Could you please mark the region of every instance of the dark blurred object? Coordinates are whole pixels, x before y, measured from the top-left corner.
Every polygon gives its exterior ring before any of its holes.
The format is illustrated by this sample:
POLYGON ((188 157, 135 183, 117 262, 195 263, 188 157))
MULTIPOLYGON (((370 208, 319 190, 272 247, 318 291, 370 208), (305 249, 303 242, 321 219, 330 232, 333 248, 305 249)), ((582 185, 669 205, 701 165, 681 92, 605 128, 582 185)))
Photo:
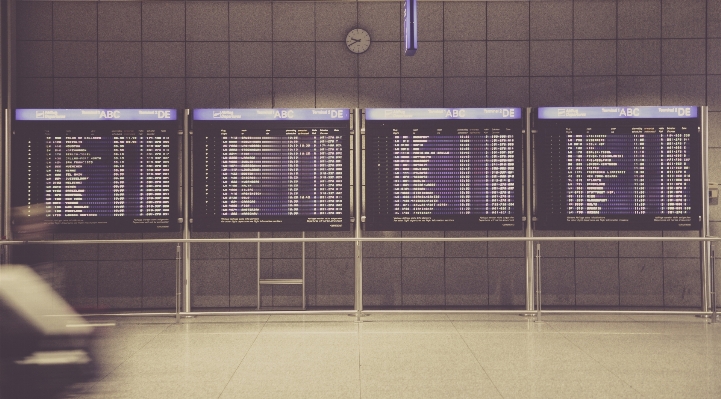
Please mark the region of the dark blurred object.
MULTIPOLYGON (((28 265, 48 283, 61 293, 64 291, 62 275, 58 275, 60 271, 56 270, 53 265, 53 246, 48 244, 23 244, 10 247, 10 263, 28 265)), ((53 236, 54 225, 46 222, 47 205, 43 203, 29 205, 12 208, 12 220, 13 240, 22 241, 35 241, 52 240, 53 236)))
POLYGON ((27 266, 21 265, 2 265, 0 269, 0 398, 51 398, 59 396, 67 386, 77 382, 86 381, 94 377, 96 369, 92 348, 94 329, 66 303, 40 276, 27 266))

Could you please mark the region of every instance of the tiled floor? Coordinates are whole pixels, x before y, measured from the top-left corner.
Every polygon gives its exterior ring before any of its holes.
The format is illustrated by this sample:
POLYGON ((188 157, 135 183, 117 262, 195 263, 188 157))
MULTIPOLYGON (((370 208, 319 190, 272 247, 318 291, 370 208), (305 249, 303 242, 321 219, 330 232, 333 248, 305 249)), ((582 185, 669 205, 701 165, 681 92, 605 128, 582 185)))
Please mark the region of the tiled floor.
POLYGON ((91 398, 484 398, 721 398, 721 326, 693 316, 664 316, 546 315, 542 324, 517 315, 443 314, 374 314, 364 317, 362 324, 347 315, 290 315, 207 316, 181 320, 180 324, 169 318, 124 318, 91 321, 113 321, 118 325, 102 329, 98 343, 102 353, 102 378, 78 388, 68 397, 91 398))

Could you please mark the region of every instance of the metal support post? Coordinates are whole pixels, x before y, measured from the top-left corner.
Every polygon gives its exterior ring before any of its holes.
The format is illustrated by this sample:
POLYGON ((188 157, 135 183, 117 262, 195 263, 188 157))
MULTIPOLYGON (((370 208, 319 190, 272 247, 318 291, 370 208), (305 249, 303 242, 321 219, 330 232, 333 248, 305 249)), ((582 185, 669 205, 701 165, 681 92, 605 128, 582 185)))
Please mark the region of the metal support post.
MULTIPOLYGON (((708 108, 705 106, 701 108, 701 142, 702 148, 701 157, 702 205, 702 226, 700 236, 704 238, 709 237, 709 195, 708 172, 708 119, 707 115, 708 108)), ((710 242, 706 241, 700 242, 701 248, 702 286, 702 312, 708 312, 711 307, 710 298, 711 284, 709 268, 710 264, 709 260, 710 256, 710 242)))
POLYGON ((175 313, 176 323, 179 323, 180 317, 180 312, 182 297, 182 256, 181 252, 182 250, 182 246, 179 242, 176 247, 176 284, 175 289, 176 293, 175 304, 175 313))
MULTIPOLYGON (((186 108, 184 112, 183 131, 183 164, 182 168, 183 174, 183 239, 190 239, 190 194, 190 141, 189 116, 190 110, 186 108)), ((183 262, 184 268, 182 276, 183 298, 183 308, 184 312, 191 312, 190 285, 190 272, 191 268, 190 261, 190 242, 184 240, 183 245, 183 262)))
MULTIPOLYGON (((526 169, 525 180, 525 209, 526 221, 525 236, 528 238, 533 237, 532 223, 533 219, 533 194, 530 188, 533 186, 532 165, 532 128, 530 124, 531 118, 531 109, 526 109, 525 160, 526 169)), ((525 254, 526 258, 526 315, 530 316, 534 309, 534 270, 533 247, 533 241, 528 240, 526 244, 525 254)))
MULTIPOLYGON (((306 269, 306 243, 304 240, 302 243, 302 278, 301 276, 302 282, 302 309, 306 311, 306 300, 305 289, 306 285, 305 281, 306 269)), ((302 232, 301 238, 305 238, 305 232, 302 232)))
POLYGON ((536 249, 536 301, 537 301, 536 308, 537 309, 535 322, 540 323, 542 322, 541 317, 541 307, 542 303, 541 298, 541 264, 540 247, 540 243, 538 243, 536 249))
POLYGON ((355 309, 356 322, 361 322, 363 307, 362 272, 362 242, 358 240, 362 235, 361 225, 362 221, 362 200, 361 196, 362 184, 362 163, 361 154, 362 150, 361 129, 360 121, 361 119, 360 110, 356 108, 354 120, 354 146, 353 153, 354 157, 353 168, 354 185, 355 235, 355 309))
POLYGON ((714 248, 712 245, 710 253, 711 254, 710 263, 711 294, 711 308, 712 312, 711 317, 711 323, 718 323, 717 304, 716 290, 715 269, 715 253, 714 248))
POLYGON ((260 243, 261 233, 258 231, 257 236, 259 240, 257 243, 257 309, 260 310, 261 306, 261 286, 260 282, 261 276, 261 241, 260 243))

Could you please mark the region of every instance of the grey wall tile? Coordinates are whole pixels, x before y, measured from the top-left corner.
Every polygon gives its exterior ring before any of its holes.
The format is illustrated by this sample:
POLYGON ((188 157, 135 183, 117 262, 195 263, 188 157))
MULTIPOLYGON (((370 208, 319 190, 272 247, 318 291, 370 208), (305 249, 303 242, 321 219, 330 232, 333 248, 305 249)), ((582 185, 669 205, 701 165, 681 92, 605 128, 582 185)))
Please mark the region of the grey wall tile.
POLYGON ((448 77, 444 79, 443 89, 444 87, 444 107, 486 107, 486 77, 448 77))
POLYGON ((55 77, 93 77, 97 76, 97 42, 64 41, 53 41, 53 71, 55 77))
MULTIPOLYGON (((351 242, 316 242, 316 251, 315 256, 319 259, 350 258, 355 257, 355 243, 351 242)), ((337 237, 346 237, 351 238, 355 236, 349 232, 350 233, 338 234, 337 237)))
POLYGON ((574 258, 550 258, 546 259, 547 255, 543 255, 544 257, 541 268, 542 298, 542 306, 575 306, 576 296, 574 258))
POLYGON ((316 26, 315 40, 320 41, 344 41, 347 34, 357 23, 357 9, 356 4, 352 3, 332 2, 317 2, 315 6, 315 13, 316 17, 319 22, 316 26))
POLYGON ((185 25, 186 40, 191 41, 227 41, 229 37, 229 15, 228 11, 229 3, 225 2, 209 1, 210 2, 188 1, 186 4, 186 27, 185 25))
POLYGON ((443 75, 447 77, 464 76, 484 76, 486 71, 486 43, 483 41, 449 41, 444 43, 443 56, 444 61, 443 70, 443 75))
POLYGON ((372 41, 399 41, 401 38, 401 4, 397 2, 359 2, 358 7, 358 26, 368 31, 372 41))
POLYGON ((230 78, 230 108, 272 108, 273 101, 272 96, 272 78, 230 78))
POLYGON ((143 268, 142 261, 138 260, 125 260, 121 261, 98 261, 98 306, 101 308, 132 308, 136 309, 142 307, 142 292, 143 268))
MULTIPOLYGON (((525 243, 521 241, 488 241, 488 257, 503 257, 507 258, 514 257, 525 257, 525 243)), ((488 237, 522 237, 525 235, 520 231, 488 231, 488 237)))
POLYGON ((144 41, 185 41, 185 2, 167 1, 142 2, 142 37, 144 41))
POLYGON ((419 41, 444 41, 444 27, 443 14, 444 2, 435 1, 433 2, 418 2, 418 19, 417 23, 418 37, 419 41))
POLYGON ((616 105, 616 76, 601 76, 599 77, 574 77, 574 105, 579 106, 601 106, 616 105))
MULTIPOLYGON (((574 258, 574 241, 544 241, 540 242, 541 256, 545 258, 553 257, 554 258, 574 258)), ((574 231, 550 230, 540 230, 538 231, 534 231, 534 236, 543 237, 574 237, 574 231)))
POLYGON ((97 23, 98 19, 97 12, 97 3, 93 2, 53 2, 53 40, 87 40, 92 41, 97 40, 97 23))
POLYGON ((229 2, 229 39, 232 41, 268 41, 273 40, 272 2, 229 2))
MULTIPOLYGON (((230 243, 230 258, 239 258, 256 259, 258 250, 257 249, 257 243, 253 242, 244 242, 242 243, 230 243)), ((254 239, 257 238, 257 233, 247 232, 231 232, 229 236, 231 238, 250 238, 254 239)))
POLYGON ((358 89, 357 84, 358 82, 356 78, 316 78, 316 107, 322 108, 325 107, 334 108, 338 107, 347 108, 356 108, 358 105, 358 89))
POLYGON ((98 81, 98 106, 105 108, 141 108, 143 103, 142 94, 142 78, 100 78, 98 81))
MULTIPOLYGON (((661 242, 655 241, 621 241, 619 244, 619 257, 624 258, 640 258, 663 257, 663 246, 661 242)), ((660 237, 663 232, 657 231, 635 231, 631 232, 625 231, 619 231, 619 237, 647 237, 660 237)))
POLYGON ((272 275, 268 276, 264 274, 261 274, 261 278, 287 279, 298 279, 302 277, 302 261, 299 255, 297 259, 281 258, 283 259, 276 258, 272 259, 272 275))
POLYGON ((445 305, 444 262, 443 258, 416 258, 404 257, 402 260, 402 304, 405 306, 432 306, 445 305))
POLYGON ((401 258, 364 258, 363 265, 363 300, 364 306, 400 306, 402 302, 401 265, 401 258))
POLYGON ((705 91, 706 83, 706 76, 662 76, 662 105, 700 105, 706 103, 706 95, 705 91))
POLYGON ((487 306, 489 298, 488 295, 488 272, 487 259, 481 258, 450 258, 445 260, 445 294, 447 306, 487 306))
POLYGON ((616 10, 616 0, 593 0, 589 1, 574 1, 574 38, 579 39, 616 39, 616 23, 617 19, 616 10))
MULTIPOLYGON (((433 257, 444 257, 444 245, 442 241, 425 241, 421 242, 402 242, 401 244, 403 257, 433 257)), ((402 237, 443 237, 444 233, 440 231, 402 231, 402 237)))
MULTIPOLYGON (((721 147, 721 112, 708 112, 709 128, 709 147, 721 147)), ((721 158, 717 158, 715 161, 721 163, 721 158)), ((721 176, 718 177, 721 178, 721 176)))
POLYGON ((721 75, 707 75, 707 103, 709 111, 721 111, 721 75))
POLYGON ((98 106, 97 95, 98 86, 97 85, 97 78, 55 78, 53 83, 54 91, 54 108, 94 108, 98 106))
POLYGON ((315 76, 315 43, 309 42, 296 43, 292 42, 273 42, 273 77, 311 77, 315 76))
POLYGON ((315 46, 316 77, 356 77, 358 74, 358 64, 359 56, 350 52, 347 48, 344 42, 317 42, 315 46))
POLYGON ((138 2, 98 2, 98 41, 137 41, 141 40, 141 26, 142 16, 141 11, 142 3, 138 2))
POLYGON ((53 108, 53 78, 17 78, 17 108, 53 108))
MULTIPOLYGON (((663 241, 663 257, 666 258, 683 258, 682 257, 697 258, 701 255, 699 245, 697 242, 668 241, 663 241)), ((697 231, 663 231, 663 237, 698 237, 699 235, 697 231)))
MULTIPOLYGON (((301 243, 297 242, 296 243, 288 242, 283 242, 281 243, 272 243, 273 258, 294 258, 299 259, 301 258, 302 248, 301 243)), ((301 233, 297 232, 273 232, 273 238, 301 238, 301 233)), ((316 255, 308 253, 308 248, 306 248, 306 256, 314 257, 316 255)))
POLYGON ((97 309, 98 301, 98 266, 97 261, 55 261, 55 283, 54 287, 61 296, 72 306, 77 310, 92 310, 97 309))
POLYGON ((660 0, 618 0, 618 38, 659 38, 661 35, 661 4, 660 0))
MULTIPOLYGON (((577 258, 606 257, 618 257, 618 242, 612 241, 575 241, 575 255, 577 258)), ((618 232, 612 231, 575 231, 575 237, 613 237, 618 236, 618 232)))
POLYGON ((527 40, 529 37, 529 2, 514 1, 516 2, 487 2, 487 40, 527 40))
POLYGON ((229 103, 229 80, 226 78, 186 78, 186 107, 191 108, 212 108, 216 107, 223 108, 228 107, 229 103))
POLYGON ((525 77, 489 77, 487 80, 487 106, 492 107, 501 107, 506 106, 521 107, 528 106, 529 102, 529 78, 525 77))
POLYGON ((359 107, 363 108, 370 107, 399 107, 401 102, 400 99, 400 78, 361 78, 359 81, 359 107))
POLYGON ((443 11, 444 15, 444 40, 485 40, 486 36, 486 2, 445 2, 443 11))
POLYGON ((669 75, 700 74, 705 74, 706 66, 705 58, 706 50, 706 44, 704 39, 667 39, 662 41, 662 75, 669 75))
POLYGON ((572 75, 573 67, 573 48, 572 41, 552 40, 554 41, 532 41, 530 45, 530 76, 568 76, 572 75))
POLYGON ((273 40, 284 41, 311 41, 315 40, 315 4, 302 2, 273 2, 273 40))
POLYGON ((573 72, 574 75, 616 75, 616 40, 574 40, 573 59, 574 59, 573 72))
MULTIPOLYGON (((457 242, 453 241, 444 242, 444 254, 446 258, 467 258, 486 257, 488 252, 488 244, 484 241, 461 241, 457 242)), ((445 237, 486 237, 488 233, 485 231, 445 231, 445 237)))
POLYGON ((573 106, 573 100, 572 77, 530 77, 530 105, 534 107, 539 106, 573 106))
POLYGON ((53 45, 53 41, 21 41, 17 43, 16 49, 17 65, 16 69, 18 77, 53 77, 53 52, 52 54, 53 45))
POLYGON ((663 306, 663 260, 655 258, 632 258, 628 259, 619 259, 620 295, 620 306, 663 306))
MULTIPOLYGON (((82 244, 80 245, 58 245, 54 247, 54 259, 57 261, 72 260, 98 260, 98 244, 82 244)), ((54 234, 54 240, 88 240, 97 239, 97 235, 89 233, 81 234, 63 234, 54 234)))
POLYGON ((638 105, 661 105, 661 76, 618 76, 617 81, 617 98, 618 104, 631 106, 638 105))
POLYGON ((186 76, 191 77, 229 77, 229 47, 227 42, 190 42, 186 44, 186 76))
POLYGON ((176 276, 177 265, 175 260, 143 260, 142 291, 142 302, 143 308, 175 308, 176 276))
POLYGON ((619 40, 618 45, 617 59, 618 65, 618 73, 621 75, 660 75, 661 69, 661 44, 659 40, 619 40))
POLYGON ((337 259, 316 259, 317 287, 316 285, 317 306, 340 306, 353 307, 354 303, 355 271, 355 263, 353 258, 341 258, 337 259))
POLYGON ((533 40, 556 39, 571 39, 573 36, 573 22, 574 2, 570 0, 559 0, 550 2, 529 2, 530 6, 530 38, 533 40))
POLYGON ((276 78, 273 80, 274 100, 274 107, 284 108, 299 107, 306 107, 311 108, 315 107, 315 82, 313 78, 276 78))
MULTIPOLYGON (((401 242, 395 241, 388 241, 384 242, 363 242, 363 258, 381 258, 400 257, 402 256, 401 249, 401 242)), ((367 231, 363 233, 363 237, 401 237, 401 232, 389 231, 385 232, 367 231)))
POLYGON ((721 39, 707 39, 707 60, 706 64, 707 68, 706 74, 721 74, 721 39))
POLYGON ((204 307, 229 307, 229 259, 214 259, 212 260, 195 260, 191 262, 191 270, 190 274, 191 278, 190 288, 191 294, 191 307, 203 308, 204 307))
POLYGON ((257 261, 254 259, 230 259, 230 286, 229 290, 230 296, 230 307, 257 307, 257 261))
POLYGON ((184 42, 142 42, 142 73, 144 77, 185 77, 185 49, 186 47, 184 42))
MULTIPOLYGON (((176 255, 177 243, 143 243, 143 259, 147 260, 151 259, 160 260, 176 259, 176 255)), ((175 232, 173 233, 143 233, 143 239, 163 239, 182 238, 182 232, 175 232)), ((182 252, 182 245, 181 250, 182 252)))
POLYGON ((395 77, 400 76, 401 53, 401 44, 398 42, 374 42, 365 53, 361 54, 358 58, 359 77, 395 77))
MULTIPOLYGON (((213 242, 211 243, 191 243, 190 249, 193 259, 224 259, 229 258, 230 254, 229 243, 225 242, 213 242)), ((205 233, 193 232, 191 234, 191 238, 198 239, 216 239, 229 238, 229 233, 205 233)))
POLYGON ((618 259, 614 258, 582 258, 576 257, 575 262, 576 290, 576 305, 581 306, 619 306, 619 278, 618 259))
POLYGON ((181 78, 143 78, 143 106, 150 108, 185 108, 185 79, 181 78))
POLYGON ((302 290, 300 285, 279 285, 270 287, 272 294, 270 305, 264 298, 263 300, 262 307, 270 306, 287 308, 288 307, 302 307, 302 299, 301 294, 302 290))
POLYGON ((525 303, 525 260, 522 258, 488 258, 489 290, 489 306, 523 306, 525 303))
POLYGON ((706 14, 707 18, 706 24, 707 30, 707 37, 721 37, 721 0, 708 0, 707 3, 707 10, 706 14))
POLYGON ((16 34, 18 40, 53 40, 53 2, 16 2, 16 34))
POLYGON ((401 78, 401 107, 439 107, 443 105, 443 78, 401 78))
POLYGON ((520 41, 492 41, 487 43, 487 66, 488 76, 526 76, 529 72, 529 46, 528 42, 520 41))
POLYGON ((230 42, 230 76, 247 77, 273 77, 273 45, 268 42, 230 42))
POLYGON ((698 259, 664 259, 664 306, 671 307, 700 307, 702 303, 701 276, 701 269, 698 259))
POLYGON ((401 56, 401 75, 405 77, 439 77, 443 76, 443 43, 437 42, 419 42, 418 47, 418 52, 413 57, 401 56))
POLYGON ((142 77, 141 50, 141 42, 104 42, 98 45, 98 77, 142 77))
POLYGON ((705 16, 706 12, 706 0, 662 0, 662 33, 663 37, 674 38, 703 38, 706 34, 705 16))

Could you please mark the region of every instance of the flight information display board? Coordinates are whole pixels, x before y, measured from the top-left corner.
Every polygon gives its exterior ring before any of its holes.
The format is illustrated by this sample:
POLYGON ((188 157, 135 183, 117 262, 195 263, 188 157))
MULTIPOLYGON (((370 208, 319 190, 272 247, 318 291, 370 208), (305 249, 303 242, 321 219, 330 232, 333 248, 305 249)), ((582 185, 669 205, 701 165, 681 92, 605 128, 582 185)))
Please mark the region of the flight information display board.
POLYGON ((485 108, 481 109, 365 109, 365 140, 366 230, 467 230, 522 229, 522 177, 524 117, 521 108, 485 108))
POLYGON ((350 193, 350 113, 348 109, 199 109, 193 111, 193 215, 192 230, 197 231, 346 231, 350 229, 349 197, 350 193))
POLYGON ((56 232, 150 232, 179 230, 179 132, 183 129, 175 109, 17 109, 12 138, 12 206, 16 208, 14 226, 18 229, 24 229, 32 214, 37 216, 35 204, 44 204, 45 212, 41 219, 56 232))
POLYGON ((702 209, 701 154, 701 128, 700 107, 614 107, 538 108, 534 120, 534 129, 536 184, 536 229, 628 230, 687 230, 700 229, 702 209))

